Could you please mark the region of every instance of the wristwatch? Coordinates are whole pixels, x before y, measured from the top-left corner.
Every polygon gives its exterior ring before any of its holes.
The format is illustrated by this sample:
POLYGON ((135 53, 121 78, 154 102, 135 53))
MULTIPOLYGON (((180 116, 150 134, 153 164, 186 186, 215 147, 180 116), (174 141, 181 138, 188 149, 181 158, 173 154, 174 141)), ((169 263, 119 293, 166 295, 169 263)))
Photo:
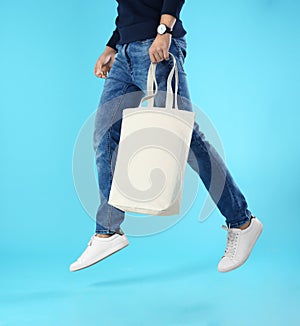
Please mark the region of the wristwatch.
POLYGON ((166 33, 170 33, 172 36, 172 32, 173 32, 171 28, 170 28, 166 25, 162 23, 163 24, 160 24, 157 28, 157 33, 161 35, 165 34, 166 33))

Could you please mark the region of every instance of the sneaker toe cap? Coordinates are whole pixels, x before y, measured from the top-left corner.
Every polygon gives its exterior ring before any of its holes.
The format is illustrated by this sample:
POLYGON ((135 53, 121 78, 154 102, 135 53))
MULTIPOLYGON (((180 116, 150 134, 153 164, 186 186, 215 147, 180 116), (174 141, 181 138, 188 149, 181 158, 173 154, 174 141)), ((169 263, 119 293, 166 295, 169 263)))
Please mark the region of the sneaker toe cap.
POLYGON ((238 262, 234 260, 227 257, 222 257, 221 261, 219 262, 218 267, 219 272, 226 272, 236 268, 239 266, 238 262))
POLYGON ((75 271, 82 268, 82 263, 78 262, 80 261, 75 261, 74 263, 70 264, 69 269, 71 272, 75 271))

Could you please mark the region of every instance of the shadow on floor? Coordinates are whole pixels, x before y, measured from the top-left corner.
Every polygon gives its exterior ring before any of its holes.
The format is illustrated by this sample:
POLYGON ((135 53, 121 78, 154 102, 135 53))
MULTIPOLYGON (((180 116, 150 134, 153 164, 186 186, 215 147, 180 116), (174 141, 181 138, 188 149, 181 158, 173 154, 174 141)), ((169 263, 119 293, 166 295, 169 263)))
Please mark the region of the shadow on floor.
MULTIPOLYGON (((203 264, 203 262, 196 262, 194 263, 161 270, 154 270, 150 273, 149 271, 146 275, 143 271, 141 271, 142 275, 133 275, 133 276, 116 279, 105 280, 90 284, 89 286, 95 287, 99 287, 119 286, 123 285, 126 286, 132 284, 144 282, 150 283, 151 282, 164 281, 168 281, 176 279, 185 278, 188 276, 195 275, 199 274, 200 275, 204 272, 208 271, 212 268, 210 264, 203 264)), ((159 268, 158 264, 155 268, 159 268)))

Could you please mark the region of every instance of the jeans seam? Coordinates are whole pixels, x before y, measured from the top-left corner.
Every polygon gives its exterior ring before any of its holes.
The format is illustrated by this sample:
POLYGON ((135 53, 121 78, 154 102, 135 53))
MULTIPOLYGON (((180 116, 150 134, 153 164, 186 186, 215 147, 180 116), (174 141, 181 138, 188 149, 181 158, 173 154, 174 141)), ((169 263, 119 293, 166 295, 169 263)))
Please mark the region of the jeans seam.
MULTIPOLYGON (((109 155, 110 167, 110 173, 111 185, 112 183, 113 178, 112 169, 112 156, 110 143, 111 135, 112 124, 116 115, 117 112, 120 107, 121 102, 123 98, 122 97, 126 92, 129 86, 130 85, 126 84, 125 85, 120 96, 119 97, 120 100, 118 102, 114 107, 113 116, 112 114, 111 120, 109 125, 110 125, 107 135, 107 147, 109 155)), ((112 209, 111 205, 109 205, 108 220, 108 230, 110 230, 111 224, 112 213, 112 209)))
MULTIPOLYGON (((234 203, 238 206, 239 206, 235 195, 234 196, 234 192, 232 192, 232 189, 229 184, 227 178, 227 170, 226 168, 225 181, 225 186, 227 183, 227 185, 230 190, 230 192, 234 200, 234 203)), ((223 171, 219 168, 218 163, 216 166, 218 167, 219 171, 221 171, 221 172, 223 171)), ((217 162, 217 161, 213 156, 214 161, 217 162)), ((223 191, 222 192, 223 194, 223 191)))
MULTIPOLYGON (((236 198, 233 192, 232 191, 231 187, 229 185, 227 178, 227 168, 226 171, 225 178, 225 182, 224 186, 227 185, 233 198, 235 205, 239 206, 236 198)), ((212 158, 215 162, 219 163, 218 162, 214 157, 209 154, 209 156, 211 161, 212 158)), ((204 141, 204 147, 205 145, 207 152, 208 150, 208 154, 209 153, 211 152, 209 151, 207 146, 206 145, 204 141)), ((220 172, 222 172, 222 171, 219 167, 217 163, 216 165, 220 172)), ((202 145, 197 142, 199 146, 200 145, 201 146, 202 145)), ((221 197, 223 193, 223 189, 221 195, 221 197)), ((221 198, 220 196, 219 200, 221 198)))

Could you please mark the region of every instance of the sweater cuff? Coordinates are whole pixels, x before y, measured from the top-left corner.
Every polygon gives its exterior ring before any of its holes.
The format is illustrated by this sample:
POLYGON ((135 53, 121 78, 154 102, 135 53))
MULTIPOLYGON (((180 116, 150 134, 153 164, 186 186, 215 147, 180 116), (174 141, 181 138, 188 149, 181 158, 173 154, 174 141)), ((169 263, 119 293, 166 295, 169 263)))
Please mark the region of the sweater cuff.
POLYGON ((186 0, 164 0, 163 3, 162 12, 161 10, 161 15, 164 14, 168 14, 173 16, 177 19, 179 19, 180 12, 185 1, 186 0))
POLYGON ((113 32, 112 36, 111 37, 107 43, 106 42, 106 46, 108 46, 112 48, 117 52, 118 52, 117 48, 116 47, 117 42, 120 40, 120 36, 117 27, 113 32))

